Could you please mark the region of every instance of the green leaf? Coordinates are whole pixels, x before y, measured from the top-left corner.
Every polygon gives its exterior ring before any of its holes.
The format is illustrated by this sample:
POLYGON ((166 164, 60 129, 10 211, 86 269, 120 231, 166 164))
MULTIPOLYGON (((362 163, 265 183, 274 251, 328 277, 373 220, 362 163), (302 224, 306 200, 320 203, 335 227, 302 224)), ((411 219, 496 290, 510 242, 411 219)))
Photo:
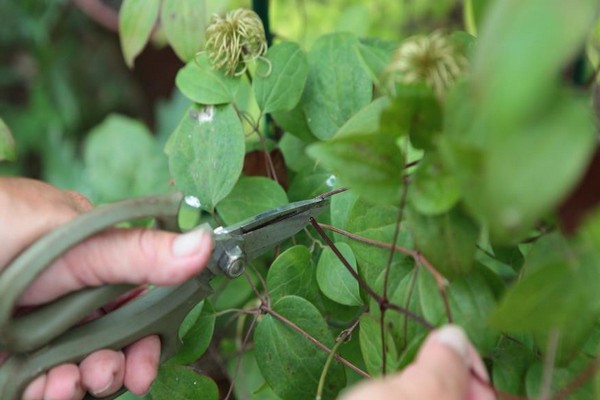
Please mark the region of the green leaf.
POLYGON ((151 396, 153 400, 187 400, 191 399, 214 400, 219 400, 219 391, 215 382, 209 377, 197 374, 192 370, 186 367, 180 366, 167 366, 163 365, 159 369, 158 377, 153 384, 151 390, 151 396))
POLYGON ((302 50, 296 43, 288 42, 283 42, 270 47, 265 57, 270 64, 270 69, 267 62, 262 61, 257 69, 253 83, 253 87, 258 105, 263 113, 269 113, 281 111, 291 111, 299 102, 303 92, 308 73, 308 64, 306 56, 302 50))
POLYGON ((298 103, 298 105, 290 111, 284 112, 274 112, 272 115, 277 124, 283 128, 285 132, 289 132, 306 143, 311 143, 317 140, 313 134, 308 124, 306 114, 302 107, 302 103, 298 103))
POLYGON ((408 135, 413 146, 418 149, 430 149, 434 147, 434 138, 441 132, 442 124, 442 113, 441 106, 435 96, 432 89, 425 85, 396 85, 395 95, 392 104, 383 114, 381 120, 381 130, 396 137, 402 135, 408 135))
POLYGON ((378 85, 383 84, 380 80, 383 75, 385 69, 389 64, 391 60, 393 52, 396 46, 394 42, 389 42, 378 39, 369 38, 367 39, 361 39, 361 42, 357 48, 358 50, 358 54, 370 74, 371 79, 378 85))
POLYGON ((482 213, 489 223, 492 236, 501 241, 509 242, 524 235, 538 220, 555 207, 574 186, 586 167, 593 152, 596 136, 591 113, 586 100, 578 98, 568 97, 559 100, 543 119, 538 120, 520 129, 509 132, 497 132, 485 153, 485 172, 482 191, 483 198, 475 193, 480 190, 470 187, 470 206, 482 213))
MULTIPOLYGON (((499 336, 498 331, 490 328, 487 321, 490 314, 496 305, 496 298, 492 287, 482 270, 484 266, 478 264, 469 275, 453 280, 447 288, 448 301, 454 323, 462 326, 477 349, 484 355, 491 351, 497 343, 499 336)), ((435 325, 448 322, 444 305, 435 280, 428 271, 423 270, 418 276, 418 290, 422 313, 426 320, 435 325)))
POLYGON ((212 211, 218 202, 224 198, 231 192, 241 173, 245 150, 245 137, 239 118, 231 105, 223 106, 201 106, 193 105, 185 115, 164 148, 169 157, 169 167, 175 182, 175 186, 187 194, 197 196, 203 209, 212 211))
POLYGON ((163 0, 161 12, 161 25, 170 44, 177 55, 182 61, 187 62, 193 59, 199 50, 204 40, 204 34, 207 24, 206 0, 163 0))
MULTIPOLYGON (((339 193, 332 197, 330 204, 331 224, 337 228, 344 230, 347 230, 347 226, 350 213, 354 205, 358 199, 358 197, 352 190, 348 190, 345 192, 339 193)), ((337 241, 347 241, 346 237, 336 233, 333 234, 337 241)))
MULTIPOLYGON (((597 295, 598 283, 600 279, 600 271, 597 267, 597 260, 573 260, 572 257, 562 258, 558 256, 538 267, 528 274, 507 292, 499 305, 491 316, 491 322, 496 328, 512 332, 521 332, 528 331, 540 333, 548 332, 553 329, 559 329, 568 335, 574 323, 581 319, 592 321, 597 318, 600 310, 600 302, 597 295)), ((528 268, 527 264, 523 267, 528 268)))
POLYGON ((412 207, 421 214, 426 215, 438 215, 447 212, 457 203, 461 196, 461 193, 457 182, 454 176, 450 173, 436 154, 427 153, 419 163, 413 176, 413 180, 408 198, 412 207))
POLYGON ((152 31, 159 16, 160 0, 124 0, 119 11, 119 28, 121 47, 126 64, 131 68, 135 57, 142 51, 149 39, 152 31))
POLYGON ((380 117, 384 110, 390 106, 390 100, 386 97, 381 97, 374 100, 362 108, 342 125, 335 135, 336 138, 347 135, 376 132, 379 128, 380 124, 380 117))
MULTIPOLYGON (((394 232, 398 216, 398 208, 393 206, 373 206, 360 199, 354 203, 348 217, 347 230, 365 238, 384 243, 392 243, 394 232)), ((349 240, 348 243, 352 249, 357 259, 360 275, 365 279, 367 284, 374 287, 378 278, 387 265, 390 255, 390 250, 386 248, 380 248, 368 243, 364 243, 354 240, 349 240)), ((409 273, 413 265, 412 259, 403 254, 395 254, 391 268, 409 273)), ((400 227, 399 235, 397 244, 409 248, 413 247, 412 238, 404 222, 400 227)))
POLYGON ((0 161, 14 161, 16 158, 16 149, 15 142, 10 130, 1 117, 0 119, 0 161))
POLYGON ((319 168, 306 170, 295 175, 289 187, 288 194, 290 201, 299 201, 308 199, 332 190, 336 187, 338 183, 336 177, 329 172, 326 172, 319 168))
POLYGON ((93 200, 100 202, 108 202, 120 200, 127 198, 155 194, 166 193, 170 190, 167 169, 167 160, 148 130, 141 122, 127 117, 113 114, 109 116, 100 124, 90 131, 85 145, 84 154, 85 165, 89 183, 91 187, 93 200))
POLYGON ((290 169, 296 172, 300 172, 314 169, 315 165, 315 161, 311 159, 306 155, 305 151, 307 143, 300 139, 296 136, 287 132, 286 132, 280 140, 279 143, 279 147, 284 157, 286 166, 290 169))
POLYGON ((228 196, 219 203, 217 210, 222 219, 228 226, 273 208, 287 204, 288 202, 287 196, 283 188, 276 182, 270 179, 262 177, 243 177, 242 176, 228 196))
MULTIPOLYGON (((580 357, 566 368, 553 368, 552 378, 550 390, 551 394, 555 393, 564 388, 571 383, 581 377, 584 372, 585 368, 589 366, 590 360, 584 357, 580 357)), ((537 361, 531 365, 526 375, 526 393, 528 398, 539 398, 542 391, 544 368, 543 362, 537 361)), ((569 393, 568 400, 584 400, 595 399, 593 392, 593 383, 590 379, 573 392, 569 393)))
POLYGON ((227 366, 229 376, 233 381, 234 394, 236 399, 259 400, 279 400, 280 398, 274 394, 268 385, 267 386, 258 366, 254 351, 248 351, 241 355, 241 360, 237 357, 230 360, 227 366))
POLYGON ((207 349, 211 341, 214 330, 216 318, 215 311, 211 303, 207 299, 196 306, 185 318, 180 328, 179 335, 183 343, 182 346, 173 357, 169 359, 169 363, 176 364, 189 364, 198 359, 207 349))
MULTIPOLYGON (((346 268, 330 248, 325 248, 322 253, 317 264, 316 278, 320 289, 330 299, 338 303, 349 306, 358 306, 363 304, 360 294, 359 286, 358 282, 346 268)), ((335 244, 337 248, 356 272, 356 260, 351 248, 345 243, 341 242, 335 244)))
POLYGON ((271 265, 267 277, 267 287, 272 301, 276 301, 284 296, 293 295, 307 299, 312 303, 316 303, 319 297, 318 288, 316 280, 316 269, 310 251, 306 246, 301 245, 297 245, 288 249, 278 256, 271 265))
POLYGON ((394 138, 385 135, 375 134, 354 134, 333 139, 327 142, 315 143, 308 147, 307 151, 309 155, 332 171, 344 185, 354 190, 362 197, 374 203, 381 204, 398 204, 401 192, 402 174, 404 163, 401 151, 394 138))
MULTIPOLYGON (((597 2, 593 0, 583 0, 565 12, 563 0, 533 0, 527 1, 503 0, 493 2, 487 9, 487 17, 480 31, 476 50, 472 65, 472 83, 477 92, 478 105, 485 110, 485 115, 492 119, 503 128, 533 113, 540 112, 552 119, 552 114, 545 110, 546 105, 553 100, 560 72, 585 44, 585 40, 597 13, 597 2), (545 43, 552 43, 552 46, 544 46, 540 41, 541 37, 545 43)), ((571 128, 567 132, 575 132, 575 128, 571 128)))
POLYGON ((426 216, 407 208, 408 224, 417 247, 442 275, 449 278, 466 274, 470 271, 473 265, 479 231, 478 227, 464 214, 460 208, 457 207, 439 216, 426 216))
POLYGON ((240 84, 240 78, 228 76, 218 70, 213 69, 205 53, 186 64, 176 75, 176 84, 179 90, 187 97, 195 102, 206 105, 231 103, 234 99, 240 84))
MULTIPOLYGON (((267 382, 278 396, 287 400, 295 400, 314 399, 317 391, 317 386, 328 354, 311 342, 298 332, 268 313, 260 322, 257 327, 254 335, 256 359, 267 382)), ((272 306, 275 311, 298 326, 314 338, 329 348, 333 348, 334 340, 325 321, 315 307, 308 301, 296 296, 287 296, 282 298, 272 306)), ((345 385, 346 381, 343 366, 334 360, 328 371, 323 394, 323 399, 333 399, 345 385)))
POLYGON ((356 37, 348 33, 334 33, 322 36, 316 41, 308 54, 309 74, 301 103, 306 114, 308 126, 316 137, 323 140, 331 138, 340 127, 356 112, 371 101, 372 95, 372 82, 356 52, 359 42, 356 37))
MULTIPOLYGON (((382 362, 383 358, 382 354, 381 327, 379 319, 367 314, 363 314, 360 318, 359 326, 360 344, 362 354, 366 364, 367 372, 372 376, 379 376, 382 372, 382 362)), ((395 371, 398 367, 398 355, 395 343, 389 331, 386 331, 385 339, 386 343, 385 355, 386 359, 386 372, 395 371)))
POLYGON ((496 355, 493 360, 492 373, 492 380, 496 388, 505 392, 515 395, 525 395, 525 379, 526 373, 530 365, 536 360, 536 356, 529 348, 518 342, 509 338, 502 338, 496 350, 496 355))

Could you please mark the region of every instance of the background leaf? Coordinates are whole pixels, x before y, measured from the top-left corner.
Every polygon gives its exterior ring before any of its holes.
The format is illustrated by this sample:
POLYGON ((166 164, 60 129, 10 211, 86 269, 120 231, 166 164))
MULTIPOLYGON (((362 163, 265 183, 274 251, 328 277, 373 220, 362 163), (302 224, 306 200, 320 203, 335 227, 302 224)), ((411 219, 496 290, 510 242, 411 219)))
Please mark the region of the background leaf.
MULTIPOLYGON (((260 369, 269 385, 278 396, 284 399, 295 400, 314 399, 319 379, 324 365, 327 358, 327 354, 290 327, 270 315, 266 315, 258 325, 254 335, 256 356, 260 369)), ((282 298, 273 305, 274 310, 296 324, 330 349, 335 343, 325 321, 314 306, 308 301, 296 296, 287 296, 282 298)), ((324 399, 333 399, 345 385, 345 375, 342 365, 334 361, 329 369, 323 395, 324 399)))
POLYGON ((179 58, 185 62, 192 60, 199 50, 204 41, 204 34, 208 20, 205 0, 163 0, 161 11, 161 25, 171 46, 179 58))
POLYGON ((14 139, 8 127, 0 117, 0 161, 14 161, 16 158, 16 147, 14 139))
POLYGON ((201 54, 181 68, 176 76, 176 84, 180 91, 187 97, 195 102, 207 105, 214 104, 222 104, 229 103, 233 101, 240 85, 240 78, 228 76, 217 70, 213 69, 205 53, 201 54))
POLYGON ((126 63, 130 68, 133 67, 133 62, 137 55, 142 51, 149 39, 152 31, 159 16, 160 0, 124 0, 119 11, 119 34, 123 55, 126 63))
POLYGON ((276 301, 284 296, 295 295, 307 299, 312 303, 316 303, 319 297, 318 288, 316 280, 316 268, 312 259, 312 255, 306 246, 296 245, 286 250, 276 258, 269 269, 267 277, 267 285, 272 301, 276 301))
POLYGON ((245 141, 242 126, 232 106, 211 106, 201 107, 194 104, 185 115, 164 148, 169 157, 169 167, 177 188, 188 194, 194 195, 199 198, 203 209, 212 211, 218 202, 224 198, 231 192, 241 173, 245 150, 245 141))
POLYGON ((110 115, 100 124, 90 131, 85 147, 84 156, 86 172, 92 191, 90 195, 96 202, 109 202, 123 199, 129 197, 165 193, 170 190, 168 174, 166 174, 167 160, 148 130, 143 124, 136 120, 118 115, 110 115))
POLYGON ((159 369, 158 377, 153 384, 151 390, 151 398, 154 400, 187 400, 192 399, 215 400, 219 400, 219 391, 215 382, 210 378, 196 373, 187 367, 179 366, 167 366, 163 365, 159 369))
POLYGON ((309 74, 301 104, 306 114, 308 125, 315 136, 320 139, 328 139, 357 111, 372 100, 372 82, 356 53, 359 42, 356 37, 348 33, 334 33, 323 36, 316 41, 308 54, 309 74))
POLYGON ((180 329, 179 335, 183 343, 181 347, 173 357, 169 359, 169 363, 185 365, 197 360, 207 349, 213 336, 216 318, 215 311, 210 301, 205 300, 193 309, 184 320, 180 329))
POLYGON ((253 82, 253 87, 258 105, 263 113, 269 113, 281 111, 290 111, 297 105, 303 92, 308 72, 308 64, 306 56, 298 44, 291 42, 281 42, 270 47, 265 57, 270 63, 270 68, 265 60, 259 62, 253 82))
MULTIPOLYGON (((349 306, 358 306, 362 304, 358 282, 350 273, 330 248, 325 248, 322 253, 317 264, 316 277, 319 287, 324 294, 332 300, 338 303, 349 306)), ((340 242, 335 244, 337 248, 356 272, 356 260, 351 248, 346 243, 340 242)))
MULTIPOLYGON (((379 320, 368 314, 364 314, 360 317, 359 330, 361 351, 366 364, 367 372, 373 376, 379 376, 382 372, 382 354, 381 331, 381 326, 379 320)), ((386 331, 386 371, 395 371, 398 366, 398 355, 395 343, 389 331, 386 331)))
POLYGON ((227 197, 220 202, 217 208, 218 213, 226 224, 230 225, 268 210, 287 204, 288 202, 287 196, 283 188, 276 182, 270 179, 262 177, 242 177, 237 183, 227 197))
POLYGON ((400 198, 402 181, 402 172, 404 165, 403 156, 394 138, 379 134, 356 134, 347 136, 337 137, 329 141, 312 144, 307 150, 309 155, 332 171, 340 180, 344 186, 348 186, 364 198, 376 204, 397 204, 400 198))

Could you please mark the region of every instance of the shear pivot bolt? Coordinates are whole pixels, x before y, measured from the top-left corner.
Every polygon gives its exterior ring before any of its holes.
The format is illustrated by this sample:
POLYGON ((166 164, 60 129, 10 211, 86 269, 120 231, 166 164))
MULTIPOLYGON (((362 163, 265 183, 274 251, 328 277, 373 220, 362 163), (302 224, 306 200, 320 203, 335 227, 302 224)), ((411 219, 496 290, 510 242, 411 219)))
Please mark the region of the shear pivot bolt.
POLYGON ((221 257, 220 262, 220 267, 224 272, 227 277, 234 278, 240 276, 243 272, 245 268, 246 261, 242 250, 239 246, 235 246, 226 250, 221 257))

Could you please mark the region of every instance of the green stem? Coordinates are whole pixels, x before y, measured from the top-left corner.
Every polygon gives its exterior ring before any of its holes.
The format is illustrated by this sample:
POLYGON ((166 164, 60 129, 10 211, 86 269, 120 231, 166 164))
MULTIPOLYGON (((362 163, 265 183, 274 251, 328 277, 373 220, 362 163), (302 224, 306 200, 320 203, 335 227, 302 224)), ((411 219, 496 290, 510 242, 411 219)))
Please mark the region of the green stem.
POLYGON ((327 358, 320 377, 319 381, 316 395, 315 400, 321 400, 325 382, 328 371, 335 356, 341 344, 345 342, 348 336, 344 337, 339 337, 332 349, 327 358))

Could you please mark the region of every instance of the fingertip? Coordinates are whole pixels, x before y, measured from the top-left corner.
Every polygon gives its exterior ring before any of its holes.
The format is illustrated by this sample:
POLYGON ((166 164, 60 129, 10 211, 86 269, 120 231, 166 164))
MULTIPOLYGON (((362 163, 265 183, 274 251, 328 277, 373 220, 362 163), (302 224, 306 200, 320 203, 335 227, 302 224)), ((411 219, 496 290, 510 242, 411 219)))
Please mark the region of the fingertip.
POLYGON ((81 376, 82 385, 89 392, 96 397, 104 397, 117 391, 123 384, 125 369, 125 357, 123 353, 119 351, 107 350, 99 350, 86 357, 79 365, 81 376))
POLYGON ((140 340, 129 346, 124 350, 126 358, 125 365, 124 385, 135 395, 141 396, 147 393, 157 375, 160 356, 160 339, 156 336, 150 336, 140 340))
POLYGON ((82 387, 79 369, 77 365, 73 364, 64 364, 51 369, 48 373, 45 386, 43 399, 49 400, 81 399, 85 392, 82 387))
POLYGON ((24 392, 22 396, 22 400, 37 400, 43 398, 46 381, 47 377, 46 374, 42 374, 33 380, 27 387, 24 392))

